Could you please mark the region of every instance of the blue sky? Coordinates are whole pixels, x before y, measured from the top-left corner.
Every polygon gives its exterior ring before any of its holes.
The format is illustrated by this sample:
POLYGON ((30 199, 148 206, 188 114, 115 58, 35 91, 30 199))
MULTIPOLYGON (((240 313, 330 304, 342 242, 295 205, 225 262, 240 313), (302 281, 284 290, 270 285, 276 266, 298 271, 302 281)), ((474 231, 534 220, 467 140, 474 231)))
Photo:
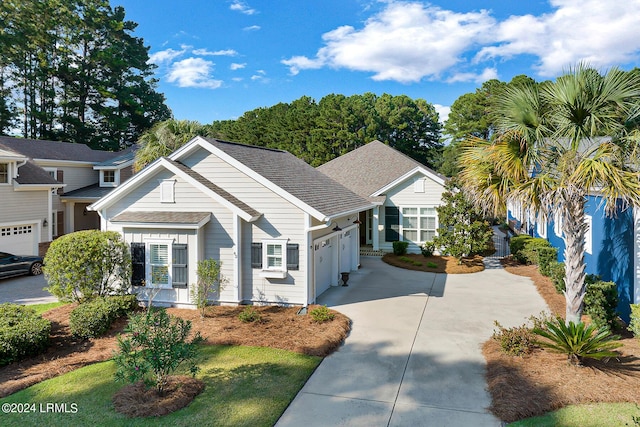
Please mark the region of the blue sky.
POLYGON ((112 6, 123 5, 127 18, 140 24, 133 35, 143 38, 150 51, 151 60, 158 65, 156 76, 175 117, 209 123, 215 120, 233 119, 252 109, 292 101, 306 95, 318 100, 330 93, 349 95, 373 92, 422 98, 433 104, 444 116, 451 104, 462 94, 473 91, 489 78, 507 81, 517 74, 526 74, 539 81, 556 77, 581 60, 603 70, 615 66, 628 70, 637 66, 640 53, 640 0, 631 0, 621 3, 605 0, 438 0, 429 2, 389 0, 182 0, 112 0, 112 6))

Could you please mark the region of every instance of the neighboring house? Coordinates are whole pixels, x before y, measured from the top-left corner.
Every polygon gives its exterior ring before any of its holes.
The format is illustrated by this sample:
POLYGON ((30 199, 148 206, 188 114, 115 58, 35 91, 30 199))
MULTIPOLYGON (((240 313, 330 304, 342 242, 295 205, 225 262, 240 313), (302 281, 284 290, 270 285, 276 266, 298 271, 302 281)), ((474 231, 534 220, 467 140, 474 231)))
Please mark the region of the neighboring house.
POLYGON ((374 204, 373 208, 361 214, 359 219, 362 224, 361 244, 372 245, 374 250, 391 252, 393 241, 409 241, 409 252, 419 253, 421 244, 434 239, 439 225, 436 208, 442 204, 442 194, 445 190, 446 178, 427 167, 383 143, 376 140, 318 167, 320 171, 374 204))
POLYGON ((0 136, 0 234, 0 251, 29 255, 38 254, 40 245, 66 233, 84 229, 99 229, 99 218, 96 213, 87 211, 85 207, 106 193, 96 194, 88 198, 78 197, 77 193, 95 187, 102 187, 101 191, 107 192, 113 190, 113 183, 109 183, 110 176, 108 171, 113 171, 114 179, 128 176, 133 157, 132 152, 116 153, 93 150, 83 144, 37 140, 0 136), (123 156, 129 156, 131 161, 128 165, 113 162, 123 156), (106 172, 107 182, 102 178, 106 172))
MULTIPOLYGON (((594 195, 588 195, 584 219, 588 226, 585 238, 585 255, 586 273, 599 275, 604 281, 614 281, 617 285, 619 298, 618 311, 625 321, 629 321, 630 304, 640 302, 640 232, 638 212, 630 208, 625 210, 619 209, 613 217, 606 216, 600 198, 594 195)), ((558 261, 563 262, 565 245, 562 236, 562 219, 559 215, 546 218, 537 218, 515 201, 507 204, 507 218, 512 228, 518 233, 525 233, 548 240, 554 247, 558 248, 558 261)))
POLYGON ((154 303, 193 307, 189 286, 197 282, 197 262, 209 258, 222 261, 221 273, 229 282, 214 298, 218 303, 274 303, 307 305, 330 286, 339 284, 340 273, 356 270, 359 264, 358 214, 371 208, 372 204, 285 151, 197 137, 167 157, 160 158, 90 207, 99 213, 103 221, 102 230, 118 230, 131 246, 133 262, 133 286, 142 301, 152 297, 154 303))

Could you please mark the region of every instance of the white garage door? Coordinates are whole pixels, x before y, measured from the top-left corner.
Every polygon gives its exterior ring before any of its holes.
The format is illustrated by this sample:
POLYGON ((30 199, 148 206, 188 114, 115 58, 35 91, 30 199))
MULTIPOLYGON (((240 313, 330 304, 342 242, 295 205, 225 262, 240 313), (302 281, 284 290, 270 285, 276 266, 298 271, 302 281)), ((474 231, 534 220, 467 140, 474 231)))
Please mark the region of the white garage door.
POLYGON ((314 247, 315 251, 314 255, 315 275, 315 282, 316 296, 318 296, 329 288, 332 284, 334 277, 337 281, 337 274, 334 273, 334 258, 335 244, 333 243, 333 239, 328 239, 324 240, 319 240, 315 242, 314 247))
POLYGON ((20 255, 36 255, 37 253, 35 242, 36 228, 36 224, 22 224, 20 225, 0 225, 0 251, 20 255))

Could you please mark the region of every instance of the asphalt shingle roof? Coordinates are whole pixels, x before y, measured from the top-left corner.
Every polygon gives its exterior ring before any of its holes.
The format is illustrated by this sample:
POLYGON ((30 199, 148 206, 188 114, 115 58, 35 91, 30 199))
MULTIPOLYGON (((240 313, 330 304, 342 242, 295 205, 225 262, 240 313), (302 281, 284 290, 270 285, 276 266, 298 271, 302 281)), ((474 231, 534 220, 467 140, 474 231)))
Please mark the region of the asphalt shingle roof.
POLYGON ((105 196, 115 189, 115 187, 102 187, 97 183, 92 185, 91 185, 67 192, 63 193, 65 194, 60 197, 63 199, 77 198, 98 199, 105 196))
POLYGON ((5 148, 33 159, 43 159, 94 162, 104 162, 122 153, 93 150, 84 144, 42 140, 37 140, 18 138, 6 136, 0 136, 0 148, 5 148))
POLYGON ((340 183, 362 197, 376 202, 381 197, 370 197, 371 195, 415 168, 420 167, 440 177, 440 175, 426 166, 383 143, 375 140, 367 144, 330 161, 318 167, 319 171, 340 183))
POLYGON ((54 185, 61 184, 46 171, 29 159, 26 163, 18 168, 18 176, 15 180, 18 184, 25 185, 54 185))
POLYGON ((197 224, 211 215, 211 212, 178 212, 156 211, 126 211, 111 219, 112 222, 124 222, 147 223, 188 224, 197 224))
POLYGON ((229 142, 208 138, 203 138, 208 142, 304 203, 328 217, 360 209, 367 209, 370 203, 347 188, 309 165, 305 162, 286 151, 229 142))

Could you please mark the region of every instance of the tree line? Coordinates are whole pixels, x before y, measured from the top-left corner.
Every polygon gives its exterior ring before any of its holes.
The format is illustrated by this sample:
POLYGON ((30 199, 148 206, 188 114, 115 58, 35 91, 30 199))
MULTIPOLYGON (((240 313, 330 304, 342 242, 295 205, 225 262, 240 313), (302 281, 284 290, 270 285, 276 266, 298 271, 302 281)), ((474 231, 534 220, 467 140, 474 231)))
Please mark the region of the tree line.
POLYGON ((0 4, 0 134, 18 130, 22 137, 85 143, 95 149, 116 150, 132 144, 155 122, 169 118, 172 114, 164 102, 164 96, 156 91, 157 82, 152 76, 155 66, 149 63, 148 49, 141 39, 132 34, 138 24, 125 19, 125 9, 119 6, 112 8, 107 0, 3 0, 0 4))

